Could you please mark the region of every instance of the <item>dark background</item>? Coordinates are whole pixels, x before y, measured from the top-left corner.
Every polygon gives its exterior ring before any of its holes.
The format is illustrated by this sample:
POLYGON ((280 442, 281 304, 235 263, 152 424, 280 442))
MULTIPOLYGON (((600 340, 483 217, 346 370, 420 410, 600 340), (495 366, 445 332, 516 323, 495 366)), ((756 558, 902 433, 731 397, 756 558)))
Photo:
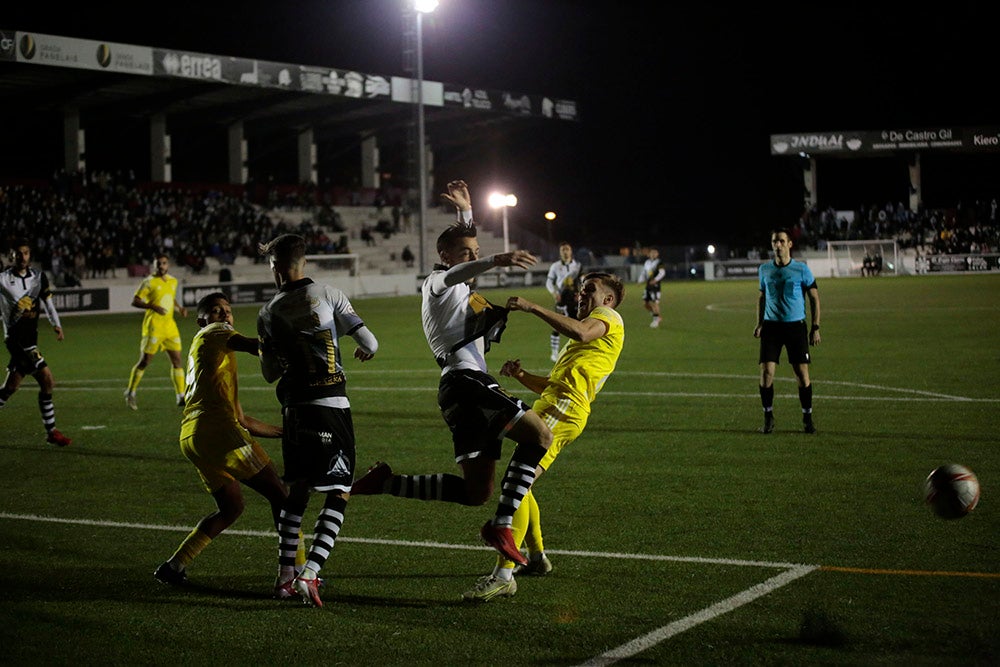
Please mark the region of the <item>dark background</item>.
MULTIPOLYGON (((439 187, 450 178, 465 177, 478 195, 496 187, 519 194, 510 223, 544 231, 543 211, 556 210, 555 235, 594 245, 717 243, 734 245, 760 243, 774 226, 795 224, 802 206, 801 168, 795 157, 771 157, 767 138, 774 133, 997 125, 996 20, 990 3, 963 2, 923 6, 870 3, 798 3, 777 10, 750 3, 731 8, 525 0, 445 0, 424 22, 424 78, 577 100, 581 122, 510 125, 459 149, 449 148, 435 154, 439 187)), ((403 1, 244 2, 102 3, 70 9, 39 3, 18 3, 0 10, 0 27, 403 76, 403 1)), ((821 160, 818 168, 820 205, 844 209, 907 200, 906 155, 884 158, 821 160)), ((1000 155, 941 155, 923 156, 924 201, 927 206, 955 206, 959 201, 997 196, 1000 155)), ((88 139, 88 160, 102 149, 88 139)), ((109 148, 128 156, 128 142, 109 148)), ((226 139, 205 135, 200 145, 226 139)), ((10 139, 15 127, 1 130, 10 139)))

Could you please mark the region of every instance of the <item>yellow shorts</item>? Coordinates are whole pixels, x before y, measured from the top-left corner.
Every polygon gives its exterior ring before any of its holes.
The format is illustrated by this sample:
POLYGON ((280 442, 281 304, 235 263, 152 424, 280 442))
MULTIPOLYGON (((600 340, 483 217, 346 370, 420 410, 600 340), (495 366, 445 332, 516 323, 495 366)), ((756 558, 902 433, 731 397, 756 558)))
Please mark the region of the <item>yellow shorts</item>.
POLYGON ((563 412, 556 406, 550 403, 539 400, 533 404, 532 409, 540 416, 553 433, 553 441, 538 465, 545 470, 549 468, 564 447, 573 442, 582 432, 586 425, 589 414, 578 411, 570 410, 563 412))
POLYGON ((140 348, 142 353, 153 355, 161 351, 180 351, 182 347, 181 337, 177 336, 166 338, 162 338, 154 336, 143 336, 141 341, 140 348))
POLYGON ((197 469, 206 489, 212 493, 234 480, 247 480, 254 476, 269 465, 271 461, 267 453, 242 426, 225 424, 217 425, 199 424, 190 435, 180 438, 180 450, 197 469))

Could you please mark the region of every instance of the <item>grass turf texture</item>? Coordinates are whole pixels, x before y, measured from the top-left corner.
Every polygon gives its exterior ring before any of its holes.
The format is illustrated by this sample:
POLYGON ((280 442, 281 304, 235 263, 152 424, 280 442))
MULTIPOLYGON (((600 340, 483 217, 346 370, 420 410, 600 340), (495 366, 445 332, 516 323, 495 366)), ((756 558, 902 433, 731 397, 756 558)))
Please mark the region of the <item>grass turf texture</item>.
MULTIPOLYGON (((213 504, 177 445, 178 416, 163 354, 148 369, 139 390, 139 412, 126 409, 121 392, 138 354, 139 314, 66 317, 62 344, 43 325, 39 343, 55 374, 58 427, 75 440, 66 450, 45 444, 31 378, 1 412, 0 519, 0 640, 8 663, 148 664, 229 662, 271 664, 577 664, 716 605, 785 571, 742 561, 823 566, 744 605, 708 618, 639 652, 624 664, 995 664, 1000 658, 1000 521, 993 509, 1000 468, 997 446, 1000 396, 1000 276, 954 276, 821 281, 823 343, 814 352, 816 436, 804 435, 791 369, 783 362, 778 369, 775 434, 761 436, 755 339, 751 338, 757 290, 753 281, 665 284, 662 327, 650 330, 638 286, 631 286, 624 306, 627 342, 616 373, 599 396, 588 428, 537 485, 547 546, 556 570, 544 579, 521 577, 516 597, 476 606, 460 602, 459 595, 493 566, 492 552, 478 544, 478 528, 495 507, 469 508, 384 497, 353 498, 339 542, 323 574, 327 581, 322 611, 269 599, 277 551, 265 502, 247 489, 247 513, 199 556, 189 571, 192 586, 176 589, 158 584, 150 574, 213 504), (977 511, 959 521, 940 521, 923 502, 923 479, 932 468, 950 461, 966 464, 978 474, 984 495, 977 511), (975 573, 993 576, 950 576, 925 572, 975 573), (624 556, 680 557, 678 561, 624 556)), ((377 359, 362 365, 352 358, 353 340, 343 342, 359 448, 359 473, 378 458, 407 473, 455 471, 448 432, 435 407, 437 370, 421 334, 417 296, 356 301, 355 306, 382 343, 377 359)), ((530 371, 548 370, 548 329, 535 317, 513 314, 503 340, 487 357, 495 373, 505 359, 518 357, 530 371)), ((241 355, 241 398, 246 412, 268 422, 281 419, 272 388, 260 380, 255 359, 241 355)), ((236 329, 252 334, 257 308, 238 307, 236 329)), ((180 322, 186 346, 196 328, 193 316, 180 322)), ((519 292, 547 306, 544 290, 519 292)), ((279 443, 264 443, 281 470, 279 443)), ((487 291, 498 304, 516 289, 487 291)), ((320 503, 314 498, 305 522, 310 528, 320 503)), ((502 384, 520 394, 519 385, 505 377, 502 384)))

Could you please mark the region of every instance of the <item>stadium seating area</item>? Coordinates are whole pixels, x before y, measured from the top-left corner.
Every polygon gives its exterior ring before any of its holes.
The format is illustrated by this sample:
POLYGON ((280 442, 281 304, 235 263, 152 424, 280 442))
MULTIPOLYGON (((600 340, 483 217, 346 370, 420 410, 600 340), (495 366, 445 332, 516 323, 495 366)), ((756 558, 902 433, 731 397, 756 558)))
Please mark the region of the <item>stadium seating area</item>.
POLYGON ((901 202, 895 205, 888 203, 882 207, 862 205, 852 212, 853 216, 840 214, 831 208, 820 211, 815 208, 804 212, 798 224, 792 231, 798 238, 799 246, 810 246, 820 250, 825 249, 825 242, 832 240, 896 239, 902 249, 915 249, 922 254, 939 254, 994 253, 1000 251, 1000 225, 997 198, 988 201, 979 200, 967 205, 960 203, 953 208, 912 211, 901 202))
MULTIPOLYGON (((333 205, 314 195, 280 196, 273 189, 255 203, 243 187, 139 184, 128 175, 99 173, 84 181, 55 178, 52 183, 0 184, 0 245, 7 249, 15 238, 27 237, 34 246, 35 261, 52 273, 58 286, 73 286, 94 281, 130 281, 148 273, 154 254, 163 250, 172 258, 175 275, 210 279, 226 269, 231 280, 259 280, 261 273, 256 245, 281 233, 294 232, 307 238, 309 254, 355 254, 359 272, 369 275, 417 272, 421 241, 411 214, 378 198, 366 197, 351 205, 333 205)), ((799 251, 824 251, 829 240, 896 239, 904 252, 923 256, 938 254, 997 253, 1000 249, 1000 227, 996 198, 947 209, 931 209, 914 212, 904 205, 862 206, 851 212, 807 209, 790 229, 799 251)), ((425 252, 428 264, 435 259, 434 238, 454 220, 453 212, 433 208, 428 215, 425 252)), ((503 251, 502 237, 488 222, 480 227, 480 244, 483 255, 503 251)), ((767 247, 755 250, 766 257, 767 247)))
MULTIPOLYGON (((108 174, 97 174, 85 184, 30 184, 0 185, 0 218, 3 222, 1 244, 7 249, 16 238, 25 237, 33 244, 35 261, 52 273, 59 286, 75 286, 85 281, 130 280, 148 273, 153 255, 161 250, 171 256, 177 275, 216 275, 225 266, 236 281, 243 272, 259 276, 257 244, 287 231, 305 236, 310 254, 358 254, 360 270, 370 274, 416 271, 404 258, 405 249, 418 256, 420 240, 415 225, 400 222, 397 230, 387 207, 372 205, 345 206, 311 205, 282 201, 271 207, 251 202, 244 194, 215 188, 140 185, 108 174)), ((427 237, 430 243, 455 218, 452 212, 429 211, 427 237)), ((484 253, 499 252, 503 241, 484 233, 479 240, 484 253)), ((433 258, 433 244, 427 250, 433 258)))

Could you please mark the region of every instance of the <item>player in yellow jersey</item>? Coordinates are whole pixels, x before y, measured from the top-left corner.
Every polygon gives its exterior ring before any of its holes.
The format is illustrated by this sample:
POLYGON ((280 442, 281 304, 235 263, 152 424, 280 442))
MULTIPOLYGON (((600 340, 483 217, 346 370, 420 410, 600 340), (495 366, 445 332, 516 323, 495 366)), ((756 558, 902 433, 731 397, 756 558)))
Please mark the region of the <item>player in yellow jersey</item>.
MULTIPOLYGON (((257 339, 245 337, 235 331, 230 303, 225 293, 215 292, 199 300, 197 322, 201 328, 192 340, 187 363, 185 406, 180 432, 180 449, 197 469, 205 488, 215 499, 217 510, 204 517, 171 557, 157 568, 153 576, 163 583, 180 584, 187 582, 186 568, 203 549, 242 514, 244 507, 241 483, 263 495, 270 503, 275 525, 288 493, 268 455, 253 437, 281 438, 282 427, 264 423, 244 413, 238 397, 237 350, 257 354, 257 339)), ((292 589, 285 591, 275 589, 275 595, 282 598, 299 597, 292 589)))
MULTIPOLYGON (((509 310, 532 313, 569 340, 560 352, 548 376, 535 375, 523 370, 519 360, 507 360, 500 371, 500 375, 512 377, 540 396, 531 407, 552 431, 553 440, 535 471, 535 480, 550 467, 561 451, 581 434, 589 417, 592 403, 615 367, 624 343, 624 326, 622 318, 616 310, 624 298, 624 284, 613 274, 595 272, 584 275, 577 299, 576 319, 551 311, 520 297, 510 297, 506 305, 509 310)), ((530 489, 514 514, 511 528, 515 544, 528 547, 528 564, 517 567, 517 573, 543 575, 551 571, 553 567, 544 552, 539 507, 530 489)), ((473 588, 463 594, 464 600, 481 601, 514 595, 518 587, 513 577, 515 563, 499 555, 494 571, 480 579, 473 588)))
POLYGON ((159 254, 155 261, 155 273, 144 279, 136 291, 131 306, 146 310, 143 321, 139 361, 132 368, 125 396, 126 405, 133 410, 137 410, 136 391, 146 369, 155 354, 164 350, 170 359, 172 382, 174 386, 177 405, 182 407, 184 403, 185 379, 181 356, 181 339, 174 316, 177 312, 183 317, 187 317, 187 310, 177 300, 178 282, 176 278, 168 274, 169 258, 164 254, 159 254))

